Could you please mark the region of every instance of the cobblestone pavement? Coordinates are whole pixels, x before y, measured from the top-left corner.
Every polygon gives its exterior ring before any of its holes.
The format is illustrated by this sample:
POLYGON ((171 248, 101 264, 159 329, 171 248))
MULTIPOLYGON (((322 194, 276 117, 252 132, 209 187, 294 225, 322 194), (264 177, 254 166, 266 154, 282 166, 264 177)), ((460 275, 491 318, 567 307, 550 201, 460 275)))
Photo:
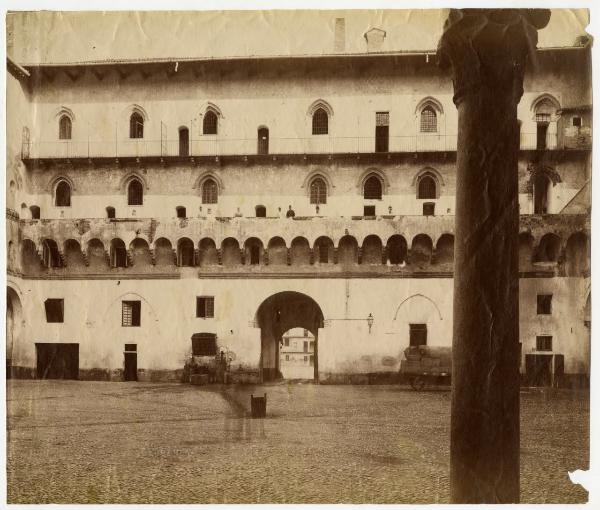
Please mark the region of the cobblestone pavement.
MULTIPOLYGON (((448 473, 450 392, 446 391, 414 392, 408 388, 392 386, 327 386, 282 384, 259 387, 200 388, 181 384, 119 383, 63 381, 7 381, 8 414, 8 498, 11 503, 377 503, 448 503, 449 493, 448 473), (267 419, 253 420, 247 417, 250 393, 268 393, 267 419)), ((570 482, 566 471, 587 468, 589 451, 589 392, 522 392, 522 503, 562 503, 587 501, 587 492, 570 482)))

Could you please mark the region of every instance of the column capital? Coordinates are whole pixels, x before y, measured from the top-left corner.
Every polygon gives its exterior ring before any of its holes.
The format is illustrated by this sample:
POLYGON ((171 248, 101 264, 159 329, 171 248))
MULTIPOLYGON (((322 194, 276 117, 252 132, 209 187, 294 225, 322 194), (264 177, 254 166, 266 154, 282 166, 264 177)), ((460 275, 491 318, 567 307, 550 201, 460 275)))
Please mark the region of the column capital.
POLYGON ((524 67, 527 57, 534 52, 538 41, 537 30, 546 26, 550 18, 550 11, 546 9, 451 9, 444 26, 444 30, 438 46, 438 59, 440 67, 452 70, 454 89, 454 102, 458 105, 466 95, 478 92, 482 89, 511 91, 513 100, 517 104, 523 92, 523 83, 524 67))

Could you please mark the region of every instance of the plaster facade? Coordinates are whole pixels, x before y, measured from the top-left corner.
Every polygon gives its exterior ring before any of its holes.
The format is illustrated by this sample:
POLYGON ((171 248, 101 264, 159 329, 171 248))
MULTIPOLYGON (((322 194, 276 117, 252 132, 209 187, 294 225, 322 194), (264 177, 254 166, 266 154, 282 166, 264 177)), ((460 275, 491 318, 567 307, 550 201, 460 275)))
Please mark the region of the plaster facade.
MULTIPOLYGON (((78 344, 78 378, 123 380, 125 344, 136 347, 138 379, 183 379, 194 333, 216 333, 218 347, 234 354, 230 371, 241 381, 278 378, 279 340, 289 328, 306 328, 315 336, 315 375, 320 382, 366 382, 397 375, 404 350, 410 343, 410 324, 426 324, 428 345, 452 345, 453 248, 457 117, 450 80, 426 54, 412 54, 243 59, 214 62, 134 62, 123 64, 21 65, 9 60, 7 148, 8 357, 13 376, 40 377, 38 344, 78 344), (45 300, 63 299, 64 322, 47 322, 45 300), (123 302, 140 301, 139 325, 125 326, 123 302), (327 134, 313 134, 313 117, 319 108, 327 114, 327 134), (199 317, 197 297, 214 297, 214 311, 199 317), (217 134, 204 134, 204 120, 209 111, 217 116, 217 134), (133 206, 128 188, 134 180, 142 186, 142 202, 133 206), (131 115, 143 120, 143 137, 131 138, 131 115), (381 196, 365 197, 369 178, 379 182, 381 196), (315 178, 324 182, 325 198, 312 199, 315 178), (204 185, 211 180, 216 186, 218 198, 206 201, 204 185), (435 129, 422 126, 424 109, 434 111, 435 129), (423 198, 419 183, 427 176, 435 185, 423 198), (68 204, 56 198, 61 182, 69 188, 68 204), (378 127, 387 125, 387 146, 378 145, 378 127), (268 127, 268 147, 256 134, 268 127), (59 123, 68 117, 68 138, 59 123)), ((523 374, 526 379, 526 356, 538 352, 537 336, 552 336, 551 354, 564 355, 564 374, 581 381, 589 376, 589 204, 586 191, 591 175, 591 113, 589 48, 540 49, 536 65, 528 68, 518 114, 521 124, 519 165, 520 241, 520 326, 523 374), (552 294, 552 314, 536 314, 537 294, 552 294)))

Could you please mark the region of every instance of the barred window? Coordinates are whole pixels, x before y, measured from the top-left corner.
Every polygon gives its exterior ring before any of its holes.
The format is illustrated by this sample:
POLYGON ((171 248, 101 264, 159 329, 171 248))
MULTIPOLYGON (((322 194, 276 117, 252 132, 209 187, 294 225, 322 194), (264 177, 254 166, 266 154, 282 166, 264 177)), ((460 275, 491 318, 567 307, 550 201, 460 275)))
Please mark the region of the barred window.
POLYGON ((214 318, 214 296, 198 296, 196 302, 196 317, 201 318, 214 318))
POLYGON ((144 126, 144 120, 140 114, 134 111, 130 117, 130 139, 138 139, 143 138, 144 126))
POLYGON ((122 327, 139 327, 141 324, 141 301, 122 301, 122 327))
POLYGON ((216 335, 211 333, 197 333, 192 336, 192 355, 197 356, 214 356, 217 354, 216 335))
POLYGON ((202 189, 202 204, 216 204, 218 201, 218 188, 216 183, 213 179, 209 179, 204 182, 202 189))
POLYGON ((548 113, 536 113, 535 118, 536 122, 541 123, 549 123, 551 119, 551 115, 548 113))
POLYGON ((204 115, 203 122, 203 135, 216 135, 218 130, 218 118, 216 113, 210 110, 204 115))
POLYGON ((310 188, 310 204, 327 204, 327 188, 326 184, 323 179, 319 178, 315 178, 311 183, 310 188))
POLYGON ((376 126, 389 126, 389 112, 376 112, 376 126))
POLYGON ((552 351, 552 336, 542 335, 544 336, 537 336, 536 339, 536 350, 539 351, 552 351))
POLYGON ((427 106, 421 111, 420 126, 420 132, 437 132, 437 116, 435 110, 431 106, 427 106))
POLYGON ((59 121, 59 140, 70 140, 72 136, 72 120, 66 115, 62 115, 59 121))
POLYGON ((328 115, 326 111, 322 108, 318 108, 314 113, 312 119, 312 134, 317 135, 328 134, 328 115))
POLYGON ((424 175, 419 179, 418 188, 418 199, 433 199, 437 198, 436 181, 432 176, 428 175, 424 175))
POLYGON ((365 181, 364 188, 364 199, 382 199, 382 185, 380 179, 375 176, 371 176, 365 181))

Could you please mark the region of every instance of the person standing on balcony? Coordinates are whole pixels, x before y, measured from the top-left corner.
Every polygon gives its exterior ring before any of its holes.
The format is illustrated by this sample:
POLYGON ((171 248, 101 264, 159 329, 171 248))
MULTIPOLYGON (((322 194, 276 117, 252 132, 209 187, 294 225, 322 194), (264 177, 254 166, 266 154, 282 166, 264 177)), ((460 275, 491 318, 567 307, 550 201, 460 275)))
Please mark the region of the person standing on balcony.
POLYGON ((286 218, 293 218, 295 217, 295 213, 290 204, 289 207, 289 208, 286 214, 286 218))

